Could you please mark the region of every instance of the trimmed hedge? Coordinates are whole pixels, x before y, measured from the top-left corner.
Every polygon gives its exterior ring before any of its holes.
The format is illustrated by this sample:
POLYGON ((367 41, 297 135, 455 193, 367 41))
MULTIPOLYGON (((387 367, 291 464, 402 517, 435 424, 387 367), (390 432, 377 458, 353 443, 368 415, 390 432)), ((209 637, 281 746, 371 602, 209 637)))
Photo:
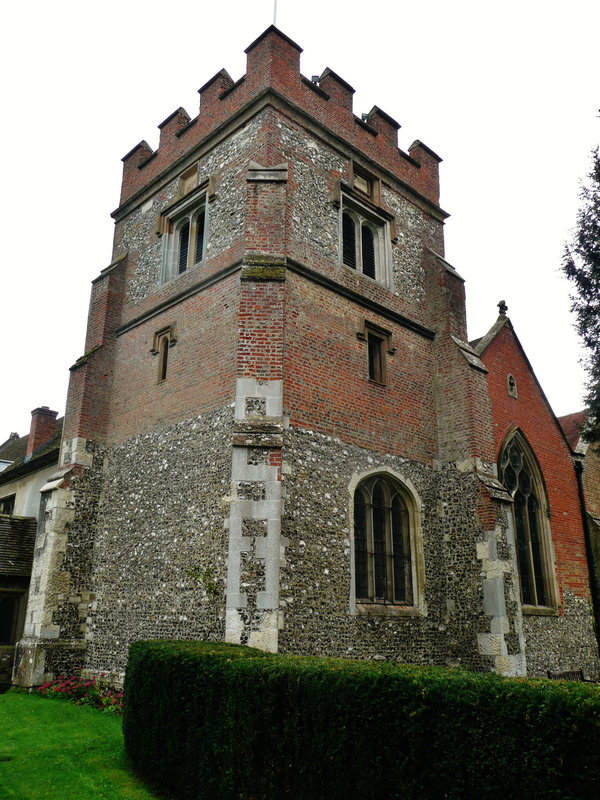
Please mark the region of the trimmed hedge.
POLYGON ((476 798, 480 800, 583 800, 600 798, 600 687, 560 681, 510 679, 449 669, 269 654, 249 648, 212 642, 136 642, 130 650, 124 693, 124 733, 126 750, 134 766, 145 779, 168 788, 176 797, 212 800, 392 800, 431 800, 476 798))

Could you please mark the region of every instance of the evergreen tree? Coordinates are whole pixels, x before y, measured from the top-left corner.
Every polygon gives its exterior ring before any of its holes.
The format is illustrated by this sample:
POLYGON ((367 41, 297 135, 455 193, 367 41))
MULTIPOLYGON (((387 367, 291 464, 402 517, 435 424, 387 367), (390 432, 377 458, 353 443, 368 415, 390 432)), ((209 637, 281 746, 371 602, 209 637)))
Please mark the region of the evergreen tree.
POLYGON ((580 193, 581 205, 577 215, 577 221, 573 241, 565 247, 562 270, 575 286, 571 309, 577 317, 576 327, 588 351, 585 363, 587 372, 586 401, 589 410, 591 426, 584 433, 585 438, 591 442, 600 443, 600 158, 599 147, 592 153, 592 168, 587 183, 583 185, 580 193))

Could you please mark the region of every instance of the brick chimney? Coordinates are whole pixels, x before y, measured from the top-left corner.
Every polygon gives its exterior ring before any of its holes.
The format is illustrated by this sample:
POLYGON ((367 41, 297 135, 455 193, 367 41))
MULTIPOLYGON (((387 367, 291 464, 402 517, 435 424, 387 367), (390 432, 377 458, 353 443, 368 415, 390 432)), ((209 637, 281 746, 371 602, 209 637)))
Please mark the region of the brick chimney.
POLYGON ((35 409, 31 412, 32 416, 29 436, 27 446, 26 459, 30 458, 34 451, 52 439, 56 431, 56 420, 58 413, 57 411, 51 411, 46 405, 35 409))

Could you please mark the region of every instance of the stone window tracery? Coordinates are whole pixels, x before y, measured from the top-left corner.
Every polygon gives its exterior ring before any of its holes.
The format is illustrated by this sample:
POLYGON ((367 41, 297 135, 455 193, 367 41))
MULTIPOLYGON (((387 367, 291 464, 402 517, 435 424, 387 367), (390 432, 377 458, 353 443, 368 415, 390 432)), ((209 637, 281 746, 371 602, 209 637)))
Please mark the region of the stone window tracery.
POLYGON ((172 206, 161 218, 160 232, 163 237, 163 257, 162 282, 164 283, 172 279, 203 262, 206 256, 207 230, 207 195, 203 185, 193 190, 172 206))
POLYGON ((388 283, 386 236, 387 223, 373 212, 344 196, 342 200, 341 225, 341 263, 345 266, 355 270, 372 279, 382 283, 388 283))
POLYGON ((499 478, 513 499, 513 514, 521 599, 524 606, 550 608, 555 607, 555 598, 551 552, 551 540, 543 479, 532 452, 523 436, 517 431, 504 445, 499 458, 499 478))
POLYGON ((355 594, 357 603, 368 602, 409 605, 413 605, 413 558, 411 540, 411 525, 409 508, 404 494, 394 482, 381 475, 375 475, 361 482, 356 489, 354 497, 354 538, 355 594))

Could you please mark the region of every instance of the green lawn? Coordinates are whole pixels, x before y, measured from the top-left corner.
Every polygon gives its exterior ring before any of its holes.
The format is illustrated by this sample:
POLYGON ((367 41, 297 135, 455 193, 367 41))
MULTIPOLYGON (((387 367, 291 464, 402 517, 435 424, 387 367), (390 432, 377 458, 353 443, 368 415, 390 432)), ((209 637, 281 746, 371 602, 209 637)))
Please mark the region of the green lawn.
POLYGON ((67 701, 53 700, 34 695, 10 692, 0 695, 0 800, 131 800, 156 800, 159 796, 149 791, 129 770, 124 751, 120 717, 90 708, 77 706, 67 701))

